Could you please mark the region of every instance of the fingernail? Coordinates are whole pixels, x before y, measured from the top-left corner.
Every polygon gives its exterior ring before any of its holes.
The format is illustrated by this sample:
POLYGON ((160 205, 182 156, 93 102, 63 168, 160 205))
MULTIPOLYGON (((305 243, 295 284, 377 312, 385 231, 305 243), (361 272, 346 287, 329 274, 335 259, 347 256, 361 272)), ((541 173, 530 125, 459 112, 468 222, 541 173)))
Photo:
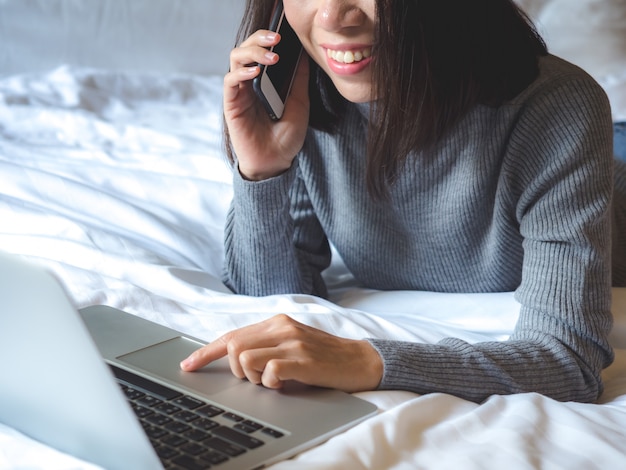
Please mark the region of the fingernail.
POLYGON ((193 364, 193 360, 192 355, 181 362, 180 365, 181 368, 184 369, 190 368, 193 364))
POLYGON ((267 52, 266 54, 265 52, 265 57, 269 60, 273 62, 277 59, 277 54, 272 52, 267 52))
POLYGON ((263 39, 269 42, 270 42, 274 41, 277 37, 277 34, 274 32, 269 32, 263 36, 263 39))

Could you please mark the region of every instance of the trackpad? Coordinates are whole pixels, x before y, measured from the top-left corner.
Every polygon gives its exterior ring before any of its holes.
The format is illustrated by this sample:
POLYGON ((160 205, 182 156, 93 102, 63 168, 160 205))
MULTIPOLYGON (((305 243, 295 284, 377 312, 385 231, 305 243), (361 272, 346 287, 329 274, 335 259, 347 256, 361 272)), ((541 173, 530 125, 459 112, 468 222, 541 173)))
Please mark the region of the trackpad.
POLYGON ((241 385, 242 381, 232 375, 226 358, 218 360, 195 372, 185 372, 180 369, 179 363, 203 344, 185 337, 180 336, 116 358, 129 365, 137 367, 150 374, 193 389, 202 394, 214 394, 237 385, 241 385))

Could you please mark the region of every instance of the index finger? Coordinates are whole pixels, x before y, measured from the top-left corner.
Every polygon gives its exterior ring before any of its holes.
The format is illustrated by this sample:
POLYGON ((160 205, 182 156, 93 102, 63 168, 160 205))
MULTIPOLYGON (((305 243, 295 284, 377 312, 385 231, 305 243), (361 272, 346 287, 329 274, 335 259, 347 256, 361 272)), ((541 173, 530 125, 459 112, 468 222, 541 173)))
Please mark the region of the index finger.
POLYGON ((249 37, 248 37, 241 42, 238 47, 242 48, 248 47, 254 45, 260 45, 264 47, 268 48, 278 43, 281 37, 278 32, 265 29, 260 29, 252 33, 249 37))
POLYGON ((195 351, 180 363, 181 370, 190 372, 194 371, 218 359, 227 355, 227 342, 224 336, 223 336, 195 351))
POLYGON ((276 59, 270 59, 273 55, 266 55, 269 49, 280 41, 280 36, 278 33, 266 30, 259 30, 254 33, 230 52, 230 71, 234 71, 241 67, 246 67, 253 63, 262 63, 268 65, 274 62, 276 59))

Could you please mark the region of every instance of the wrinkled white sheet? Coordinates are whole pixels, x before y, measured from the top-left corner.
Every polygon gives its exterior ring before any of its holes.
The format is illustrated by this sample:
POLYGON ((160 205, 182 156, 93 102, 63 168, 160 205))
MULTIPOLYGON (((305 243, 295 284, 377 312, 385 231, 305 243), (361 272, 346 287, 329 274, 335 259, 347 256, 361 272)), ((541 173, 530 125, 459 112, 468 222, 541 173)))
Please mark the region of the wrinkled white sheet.
MULTIPOLYGON (((36 260, 48 266, 58 276, 76 305, 107 304, 209 340, 231 329, 283 311, 304 322, 342 336, 358 338, 373 336, 432 342, 449 335, 473 341, 507 338, 520 310, 512 294, 438 294, 426 292, 382 292, 356 288, 337 258, 326 274, 332 293, 330 301, 298 294, 253 298, 229 294, 220 281, 223 221, 231 195, 230 172, 221 147, 221 77, 119 73, 82 68, 61 67, 44 74, 15 76, 0 79, 0 248, 36 260)), ((626 460, 626 289, 615 289, 614 308, 616 323, 612 340, 617 352, 615 364, 605 371, 606 389, 599 404, 558 403, 535 393, 493 398, 480 405, 442 394, 423 396, 399 391, 369 392, 358 395, 378 405, 380 414, 331 440, 288 461, 275 465, 275 469, 446 468, 481 469, 601 469, 621 468, 626 460)), ((0 468, 93 468, 86 464, 47 448, 0 424, 0 468)))

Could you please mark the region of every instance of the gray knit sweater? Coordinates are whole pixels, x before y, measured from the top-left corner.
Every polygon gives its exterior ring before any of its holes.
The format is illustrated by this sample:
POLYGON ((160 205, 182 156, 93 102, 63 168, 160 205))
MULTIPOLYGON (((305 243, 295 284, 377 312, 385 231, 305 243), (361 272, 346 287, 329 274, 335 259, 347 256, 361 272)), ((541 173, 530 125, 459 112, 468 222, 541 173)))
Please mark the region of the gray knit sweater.
MULTIPOLYGON (((363 286, 384 290, 405 289, 453 292, 515 291, 522 308, 518 323, 509 341, 472 344, 451 337, 435 345, 369 339, 385 361, 381 389, 404 389, 420 393, 445 392, 478 402, 491 395, 535 391, 562 400, 594 401, 602 391, 600 373, 613 359, 607 336, 611 326, 611 226, 614 165, 609 104, 602 89, 583 71, 551 55, 542 59, 540 77, 519 96, 499 108, 478 107, 465 117, 447 139, 427 154, 415 155, 405 164, 387 202, 377 202, 368 195, 364 185, 365 136, 368 112, 363 106, 350 105, 337 135, 310 130, 303 148, 290 170, 278 177, 259 182, 244 181, 235 170, 233 200, 226 227, 225 282, 234 292, 257 296, 281 293, 306 293, 326 296, 322 272, 330 263, 329 241, 335 246, 349 270, 363 286)), ((626 236, 614 243, 614 283, 626 282, 626 236)), ((615 234, 626 234, 626 188, 622 184, 614 202, 615 234)), ((616 168, 622 179, 626 183, 626 168, 616 168)))

